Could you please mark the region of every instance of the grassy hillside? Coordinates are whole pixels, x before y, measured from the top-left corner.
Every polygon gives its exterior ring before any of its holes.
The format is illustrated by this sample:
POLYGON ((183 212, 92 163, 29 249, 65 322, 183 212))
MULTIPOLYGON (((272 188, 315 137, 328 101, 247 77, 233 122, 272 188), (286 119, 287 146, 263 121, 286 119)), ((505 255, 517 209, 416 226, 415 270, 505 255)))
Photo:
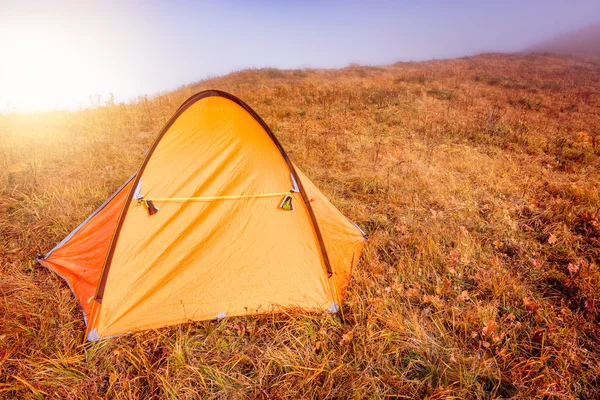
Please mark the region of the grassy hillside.
POLYGON ((463 59, 332 70, 247 70, 204 82, 152 99, 82 111, 0 116, 0 397, 119 398, 304 398, 514 397, 600 398, 600 114, 600 62, 536 55, 487 55, 463 59), (64 281, 34 263, 35 254, 46 252, 82 220, 136 169, 156 134, 182 101, 196 91, 209 88, 227 90, 245 100, 267 121, 292 158, 344 213, 371 235, 344 302, 345 324, 332 316, 295 313, 195 323, 93 343, 83 343, 84 324, 78 306, 64 281))

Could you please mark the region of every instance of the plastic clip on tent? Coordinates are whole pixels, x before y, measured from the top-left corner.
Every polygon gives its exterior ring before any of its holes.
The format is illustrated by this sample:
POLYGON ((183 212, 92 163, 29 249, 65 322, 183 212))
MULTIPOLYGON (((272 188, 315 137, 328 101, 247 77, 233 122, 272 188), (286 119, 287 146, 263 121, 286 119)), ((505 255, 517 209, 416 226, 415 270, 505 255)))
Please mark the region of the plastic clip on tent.
POLYGON ((335 312, 339 309, 352 269, 359 258, 365 241, 362 231, 335 208, 304 174, 296 168, 264 121, 243 101, 225 92, 212 90, 195 94, 182 105, 160 133, 139 170, 87 219, 45 256, 39 258, 39 262, 65 279, 80 303, 86 319, 88 340, 96 340, 135 331, 215 318, 276 312, 289 307, 335 312), (146 199, 140 193, 160 194, 146 199), (286 192, 280 190, 291 186, 295 189, 286 192), (285 232, 286 242, 279 240, 285 232))

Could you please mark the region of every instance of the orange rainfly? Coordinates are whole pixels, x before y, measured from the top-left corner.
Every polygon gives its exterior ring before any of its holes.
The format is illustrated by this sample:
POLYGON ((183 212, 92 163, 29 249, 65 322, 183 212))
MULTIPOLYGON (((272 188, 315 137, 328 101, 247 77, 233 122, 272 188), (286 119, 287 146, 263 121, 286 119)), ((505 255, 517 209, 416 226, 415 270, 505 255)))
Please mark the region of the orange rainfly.
POLYGON ((353 267, 359 259, 365 240, 362 231, 335 208, 303 173, 295 167, 263 120, 246 103, 227 93, 213 90, 195 94, 183 104, 159 135, 138 172, 74 231, 39 261, 67 281, 82 307, 87 325, 87 339, 92 340, 191 321, 274 312, 289 307, 337 312, 353 267))

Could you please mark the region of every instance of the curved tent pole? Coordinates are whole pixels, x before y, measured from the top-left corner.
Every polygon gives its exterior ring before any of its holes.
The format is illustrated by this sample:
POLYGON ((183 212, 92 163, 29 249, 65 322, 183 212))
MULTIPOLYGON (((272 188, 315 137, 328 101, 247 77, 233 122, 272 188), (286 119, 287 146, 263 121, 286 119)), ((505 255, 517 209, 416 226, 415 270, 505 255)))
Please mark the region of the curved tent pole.
POLYGON ((153 153, 163 137, 169 129, 184 111, 203 98, 212 97, 222 97, 232 101, 243 108, 246 111, 257 121, 269 136, 281 154, 289 169, 293 180, 297 186, 307 209, 313 226, 328 277, 331 277, 333 273, 324 242, 317 220, 305 190, 293 165, 280 143, 266 123, 253 109, 240 99, 233 95, 223 91, 217 90, 207 90, 194 94, 183 103, 161 131, 152 146, 149 150, 143 163, 138 172, 120 215, 118 222, 112 237, 109 249, 101 274, 94 299, 97 302, 101 304, 110 267, 114 253, 116 243, 133 196, 135 189, 138 185, 144 170, 153 153))

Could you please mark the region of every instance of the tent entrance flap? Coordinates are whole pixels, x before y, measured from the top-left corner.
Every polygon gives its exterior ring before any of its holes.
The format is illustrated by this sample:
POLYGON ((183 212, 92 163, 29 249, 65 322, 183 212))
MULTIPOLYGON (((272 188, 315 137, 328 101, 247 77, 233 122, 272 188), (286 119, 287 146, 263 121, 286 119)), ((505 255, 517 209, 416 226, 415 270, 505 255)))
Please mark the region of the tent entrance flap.
POLYGON ((126 196, 132 185, 134 174, 103 203, 62 241, 44 256, 37 260, 40 264, 54 271, 66 281, 79 302, 85 316, 89 314, 91 307, 88 301, 95 293, 108 248, 120 213, 124 205, 126 196))

